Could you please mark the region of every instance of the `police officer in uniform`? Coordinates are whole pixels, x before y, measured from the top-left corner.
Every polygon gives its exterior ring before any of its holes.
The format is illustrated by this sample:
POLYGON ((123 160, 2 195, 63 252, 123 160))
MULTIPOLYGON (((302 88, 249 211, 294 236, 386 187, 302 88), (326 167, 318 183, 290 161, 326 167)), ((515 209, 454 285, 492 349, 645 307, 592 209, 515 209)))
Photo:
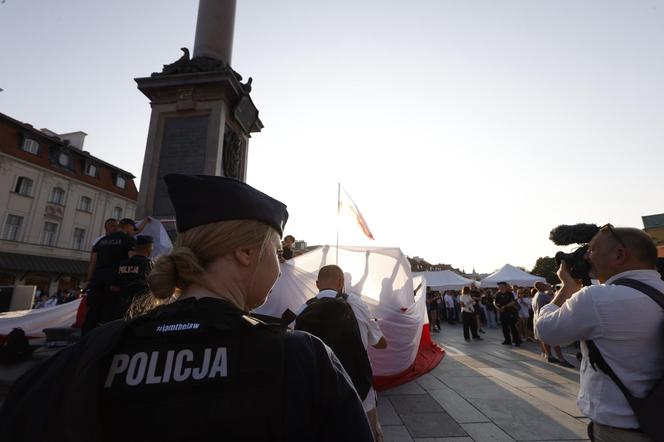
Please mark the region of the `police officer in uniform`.
POLYGON ((88 309, 82 331, 84 335, 100 324, 115 319, 116 309, 115 297, 111 290, 111 285, 118 271, 118 267, 122 261, 128 259, 130 251, 134 249, 136 242, 134 238, 120 229, 105 236, 93 246, 88 277, 88 290, 87 301, 88 309))
POLYGON ((94 330, 80 342, 65 349, 15 383, 0 410, 0 440, 96 441, 101 440, 179 441, 372 441, 372 434, 360 400, 338 359, 319 339, 305 332, 288 331, 286 326, 257 319, 247 312, 263 303, 280 273, 277 252, 288 214, 285 205, 239 181, 221 177, 168 174, 165 179, 176 214, 178 237, 172 253, 158 258, 149 279, 152 299, 156 307, 129 321, 115 321, 94 330), (50 411, 35 415, 35 408, 50 411))
POLYGON ((116 313, 114 319, 118 319, 126 316, 133 302, 149 292, 148 276, 153 268, 153 263, 150 258, 153 248, 153 237, 139 234, 136 238, 136 245, 130 258, 121 262, 111 290, 114 294, 116 298, 116 313))

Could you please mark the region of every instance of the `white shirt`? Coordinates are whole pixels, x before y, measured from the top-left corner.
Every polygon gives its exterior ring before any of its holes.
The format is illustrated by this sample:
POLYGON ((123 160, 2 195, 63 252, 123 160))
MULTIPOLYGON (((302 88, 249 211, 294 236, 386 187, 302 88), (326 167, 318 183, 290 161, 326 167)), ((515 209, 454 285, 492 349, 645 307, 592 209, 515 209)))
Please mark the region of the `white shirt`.
POLYGON ((529 318, 530 316, 529 308, 532 306, 532 298, 526 297, 518 298, 517 296, 517 305, 519 309, 519 317, 522 318, 529 318))
POLYGON ((461 308, 462 312, 470 313, 474 313, 474 308, 473 304, 474 302, 472 298, 469 294, 462 294, 459 299, 459 301, 461 304, 461 308))
MULTIPOLYGON (((640 291, 625 286, 609 285, 618 278, 629 278, 643 282, 664 293, 664 283, 656 270, 634 270, 621 273, 612 277, 603 285, 584 287, 559 307, 552 303, 541 307, 535 326, 539 337, 549 345, 562 345, 578 340, 582 341, 592 339, 608 364, 633 395, 643 398, 664 374, 664 337, 661 330, 664 325, 664 311, 652 300, 640 291)), ((583 341, 581 347, 583 356, 580 375, 580 388, 577 404, 580 410, 592 420, 601 424, 622 428, 639 428, 638 423, 631 408, 622 393, 612 380, 600 370, 596 371, 589 364, 587 347, 583 341)))
POLYGON ((454 300, 451 294, 445 294, 444 297, 444 301, 446 308, 454 308, 454 300))

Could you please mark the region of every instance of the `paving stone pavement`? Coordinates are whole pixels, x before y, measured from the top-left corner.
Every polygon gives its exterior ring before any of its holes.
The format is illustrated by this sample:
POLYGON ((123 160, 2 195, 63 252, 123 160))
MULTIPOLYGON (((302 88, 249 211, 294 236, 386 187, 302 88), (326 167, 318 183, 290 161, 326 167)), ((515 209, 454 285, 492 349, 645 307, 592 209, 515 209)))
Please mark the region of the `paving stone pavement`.
MULTIPOLYGON (((500 345, 503 339, 500 329, 487 329, 482 341, 464 342, 461 325, 444 324, 440 333, 432 333, 433 338, 445 348, 446 355, 434 370, 412 382, 380 393, 378 411, 386 442, 414 441, 419 442, 548 441, 585 441, 587 420, 576 406, 579 373, 577 369, 569 369, 541 360, 539 346, 535 343, 525 343, 519 348, 500 345)), ((573 349, 562 349, 569 362, 578 366, 573 349)))

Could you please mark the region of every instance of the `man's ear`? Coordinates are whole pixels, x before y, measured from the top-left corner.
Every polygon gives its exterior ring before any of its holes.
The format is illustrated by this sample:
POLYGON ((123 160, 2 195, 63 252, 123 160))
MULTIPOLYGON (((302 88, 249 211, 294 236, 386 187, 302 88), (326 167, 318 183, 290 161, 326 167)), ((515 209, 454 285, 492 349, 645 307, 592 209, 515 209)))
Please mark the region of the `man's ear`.
POLYGON ((623 264, 630 260, 631 256, 630 251, 624 247, 618 247, 616 252, 615 259, 619 264, 623 264))
POLYGON ((233 255, 238 262, 243 266, 247 266, 251 265, 255 253, 255 249, 247 247, 239 247, 234 250, 233 255))
POLYGON ((318 280, 316 282, 316 286, 320 291, 320 284, 318 280))

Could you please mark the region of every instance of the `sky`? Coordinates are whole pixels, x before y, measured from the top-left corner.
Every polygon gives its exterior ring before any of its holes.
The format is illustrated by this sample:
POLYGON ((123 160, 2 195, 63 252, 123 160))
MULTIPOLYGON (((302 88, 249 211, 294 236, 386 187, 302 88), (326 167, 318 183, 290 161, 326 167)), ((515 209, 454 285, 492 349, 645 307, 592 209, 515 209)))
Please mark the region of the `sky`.
MULTIPOLYGON (((332 2, 304 0, 238 0, 232 66, 245 77, 254 77, 252 96, 266 128, 250 139, 247 183, 287 203, 291 215, 285 232, 313 244, 339 243, 399 247, 408 255, 488 274, 507 262, 530 269, 539 256, 552 255, 558 248, 547 239, 555 225, 586 222, 643 228, 641 216, 664 212, 664 0, 410 0, 339 0, 332 2), (335 218, 338 182, 354 198, 376 239, 364 239, 359 228, 335 218)), ((0 113, 60 133, 81 130, 89 134, 84 149, 135 174, 139 186, 150 112, 149 100, 137 90, 134 78, 147 76, 180 57, 180 46, 194 47, 197 0, 6 0, 0 4, 0 113)))

